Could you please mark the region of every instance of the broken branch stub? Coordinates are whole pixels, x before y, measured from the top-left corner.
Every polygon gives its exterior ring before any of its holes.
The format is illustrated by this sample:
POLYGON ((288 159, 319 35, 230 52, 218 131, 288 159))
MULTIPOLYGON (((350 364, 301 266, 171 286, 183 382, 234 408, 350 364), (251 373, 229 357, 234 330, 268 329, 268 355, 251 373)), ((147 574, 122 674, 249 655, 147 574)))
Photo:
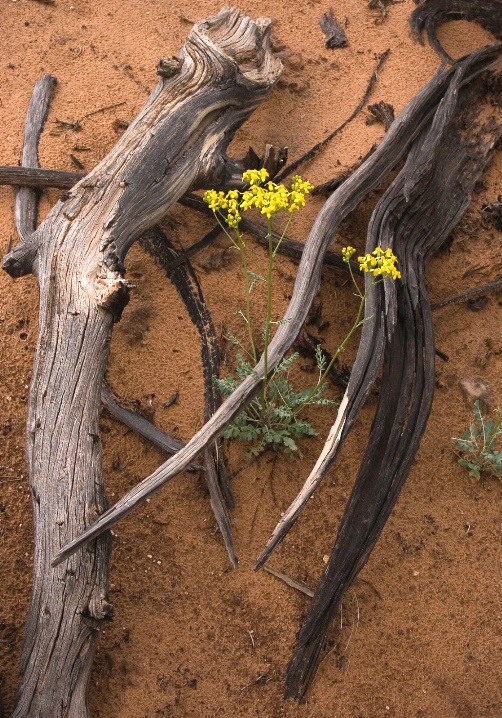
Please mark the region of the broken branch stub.
POLYGON ((194 26, 180 54, 179 72, 160 80, 140 113, 105 159, 58 203, 29 240, 28 248, 23 240, 5 259, 4 268, 14 277, 34 271, 40 282, 40 328, 30 393, 27 435, 27 457, 35 527, 34 583, 23 648, 22 683, 14 718, 85 718, 88 713, 86 694, 99 625, 112 613, 107 598, 107 578, 110 548, 107 535, 54 570, 49 563, 60 548, 80 534, 108 507, 102 477, 99 426, 100 392, 106 366, 111 328, 127 301, 129 289, 123 278, 123 261, 129 247, 144 231, 161 219, 171 204, 190 189, 224 182, 227 169, 226 148, 234 133, 278 78, 282 67, 271 51, 268 20, 252 21, 237 10, 228 9, 194 26))

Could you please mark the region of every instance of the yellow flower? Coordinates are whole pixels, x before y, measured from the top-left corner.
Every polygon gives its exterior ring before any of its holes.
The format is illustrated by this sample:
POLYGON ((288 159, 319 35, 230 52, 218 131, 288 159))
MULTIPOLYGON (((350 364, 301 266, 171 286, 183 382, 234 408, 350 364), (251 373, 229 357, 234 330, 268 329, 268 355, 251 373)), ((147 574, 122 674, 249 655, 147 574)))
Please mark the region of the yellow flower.
POLYGON ((356 251, 354 247, 349 246, 345 247, 347 248, 342 248, 342 254, 343 260, 348 263, 350 259, 356 251))
POLYGON ((204 193, 204 200, 215 214, 220 213, 229 227, 236 228, 241 220, 241 214, 253 208, 257 209, 269 219, 274 215, 282 210, 294 211, 305 205, 305 196, 313 191, 313 185, 309 182, 304 180, 298 175, 294 176, 290 191, 285 185, 275 183, 271 180, 267 182, 269 175, 265 168, 248 170, 242 174, 242 179, 249 184, 249 188, 242 192, 234 189, 225 193, 221 191, 209 190, 204 193))
POLYGON ((313 191, 314 187, 309 181, 303 181, 299 175, 295 175, 293 178, 291 188, 292 192, 296 192, 301 193, 304 195, 309 194, 313 191))
MULTIPOLYGON (((358 257, 359 266, 361 271, 372 273, 374 277, 381 277, 384 279, 390 279, 395 280, 401 277, 401 273, 397 270, 395 266, 398 260, 390 248, 384 250, 380 247, 376 247, 372 253, 368 253, 363 256, 358 257)), ((344 260, 346 261, 344 254, 344 260)))
POLYGON ((269 174, 266 169, 263 168, 258 170, 248 170, 243 173, 242 178, 244 182, 249 182, 250 185, 254 185, 264 183, 269 176, 269 174))

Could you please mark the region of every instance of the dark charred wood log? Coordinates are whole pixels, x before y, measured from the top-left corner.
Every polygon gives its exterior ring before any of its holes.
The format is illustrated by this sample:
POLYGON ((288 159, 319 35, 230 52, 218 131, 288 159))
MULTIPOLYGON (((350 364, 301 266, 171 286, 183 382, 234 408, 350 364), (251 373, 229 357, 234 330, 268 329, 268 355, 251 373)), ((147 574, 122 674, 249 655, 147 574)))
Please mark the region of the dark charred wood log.
POLYGON ((111 329, 128 298, 129 287, 123 276, 123 262, 130 245, 163 217, 170 205, 190 189, 223 183, 236 165, 225 157, 225 150, 233 135, 272 86, 280 72, 280 62, 271 54, 268 20, 251 21, 240 12, 229 8, 194 26, 181 53, 179 73, 160 80, 143 109, 105 159, 59 201, 38 229, 6 256, 4 266, 13 277, 35 270, 40 284, 40 328, 29 402, 27 457, 35 526, 34 584, 23 649, 21 688, 14 718, 85 718, 88 713, 86 693, 99 627, 111 615, 107 583, 111 539, 108 534, 55 569, 49 564, 61 547, 84 531, 107 507, 102 474, 99 423, 100 392, 106 366, 111 329))
MULTIPOLYGON (((271 372, 294 342, 299 333, 318 290, 324 255, 337 228, 343 220, 384 178, 401 160, 412 143, 428 123, 447 90, 457 67, 448 69, 442 68, 397 117, 379 147, 353 175, 329 197, 317 218, 305 244, 291 300, 285 314, 289 321, 279 326, 269 348, 269 367, 271 372)), ((185 468, 206 445, 215 438, 252 398, 263 377, 263 360, 255 366, 253 376, 247 378, 216 412, 212 418, 187 444, 184 448, 123 497, 80 536, 72 541, 54 557, 53 564, 57 565, 124 517, 158 491, 174 475, 185 468)), ((366 357, 354 366, 351 378, 351 399, 346 395, 339 409, 337 420, 331 431, 329 440, 333 445, 320 458, 307 484, 304 495, 312 493, 323 474, 326 458, 347 434, 362 406, 371 387, 365 385, 364 391, 357 391, 365 373, 366 357)), ((466 84, 494 63, 502 51, 502 45, 494 45, 472 54, 462 76, 462 83, 466 84)), ((383 338, 376 341, 381 332, 380 321, 377 317, 377 321, 364 324, 361 345, 364 355, 375 352, 375 361, 370 361, 371 372, 376 373, 383 351, 383 338)), ((287 513, 287 520, 281 523, 260 559, 261 564, 281 538, 286 524, 294 521, 303 505, 303 497, 287 513)), ((375 308, 369 301, 367 305, 368 316, 373 316, 375 308)))
POLYGON ((496 39, 502 40, 502 0, 425 0, 415 10, 410 17, 410 24, 412 32, 417 41, 423 43, 422 34, 426 33, 429 43, 441 57, 448 61, 453 61, 441 44, 437 36, 437 30, 440 25, 448 21, 462 19, 478 23, 486 30, 492 33, 496 39))
MULTIPOLYGON (((336 421, 332 428, 324 449, 299 495, 284 514, 274 531, 270 540, 257 562, 257 568, 263 563, 289 530, 336 456, 344 439, 352 427, 370 391, 383 355, 386 341, 390 341, 391 333, 383 331, 384 316, 379 292, 371 292, 365 307, 365 316, 373 320, 364 322, 358 353, 352 371, 348 387, 339 409, 336 421)), ((418 135, 428 123, 431 114, 435 114, 456 73, 460 74, 460 88, 476 79, 483 70, 489 68, 502 52, 502 43, 473 53, 464 61, 447 70, 443 69, 426 85, 395 120, 379 147, 349 180, 331 195, 325 206, 329 207, 342 192, 352 185, 360 175, 366 175, 365 168, 374 164, 380 166, 381 153, 389 158, 384 147, 396 145, 400 148, 389 150, 392 154, 399 152, 399 158, 412 146, 418 135), (408 138, 406 144, 402 136, 407 134, 408 138), (403 149, 399 145, 400 141, 404 143, 403 149)), ((379 243, 378 236, 371 235, 371 225, 365 250, 370 251, 379 243)), ((386 295, 384 306, 385 310, 395 312, 394 302, 386 295)), ((396 291, 392 284, 385 283, 386 293, 396 291)), ((410 280, 416 281, 413 274, 410 280)))
MULTIPOLYGON (((220 398, 214 382, 214 377, 219 377, 220 361, 218 344, 212 319, 202 294, 202 290, 191 264, 187 262, 172 269, 171 260, 177 258, 177 254, 167 236, 160 228, 156 227, 141 239, 141 244, 167 274, 176 288, 201 339, 201 353, 204 381, 204 421, 208 421, 220 405, 220 398)), ((221 444, 217 439, 213 446, 207 447, 204 452, 205 479, 209 492, 212 509, 225 544, 230 561, 234 567, 238 564, 234 552, 231 524, 225 505, 234 506, 234 500, 227 471, 223 459, 221 444)))
POLYGON ((381 19, 382 21, 386 18, 387 14, 387 6, 394 4, 398 2, 402 2, 404 0, 368 0, 368 8, 372 9, 376 9, 380 10, 381 19))

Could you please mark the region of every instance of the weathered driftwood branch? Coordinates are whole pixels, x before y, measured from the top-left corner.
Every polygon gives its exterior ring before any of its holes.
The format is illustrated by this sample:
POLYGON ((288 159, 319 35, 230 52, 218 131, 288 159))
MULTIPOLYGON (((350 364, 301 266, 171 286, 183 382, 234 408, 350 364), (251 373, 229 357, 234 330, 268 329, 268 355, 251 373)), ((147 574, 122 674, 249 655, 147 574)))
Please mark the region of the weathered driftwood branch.
MULTIPOLYGON (((349 179, 330 196, 317 218, 306 241, 291 300, 285 314, 289 321, 279 326, 269 349, 269 366, 271 371, 286 353, 298 335, 318 290, 324 255, 338 226, 368 193, 372 191, 399 162, 413 141, 424 128, 448 88, 454 70, 442 68, 397 117, 380 145, 349 179)), ((254 375, 247 378, 180 452, 166 462, 123 497, 80 536, 76 538, 54 557, 53 565, 57 565, 124 517, 158 491, 172 477, 184 469, 210 441, 214 439, 251 398, 263 377, 263 360, 254 368, 254 375)), ((349 402, 347 397, 341 402, 336 422, 330 433, 330 448, 315 465, 316 485, 330 464, 331 452, 335 451, 353 423, 364 402, 366 391, 359 395, 351 388, 351 396, 357 396, 348 414, 349 402)), ((465 84, 497 60, 502 46, 496 45, 474 54, 463 79, 465 84)), ((364 324, 361 343, 364 349, 368 341, 375 351, 375 366, 378 367, 384 346, 373 344, 373 322, 364 324)), ((367 311, 371 316, 375 307, 368 301, 367 311)))
MULTIPOLYGON (((47 75, 36 83, 30 102, 26 118, 22 157, 21 162, 22 167, 39 168, 38 151, 38 142, 45 122, 56 81, 54 77, 47 75)), ((38 203, 38 191, 30 188, 23 188, 18 190, 16 197, 15 215, 17 231, 22 241, 27 241, 30 235, 35 231, 38 203)))
POLYGON ((98 423, 101 387, 107 361, 110 332, 128 297, 128 287, 123 278, 123 260, 130 245, 165 214, 169 206, 190 189, 218 184, 237 169, 224 152, 237 127, 246 119, 278 77, 281 63, 271 53, 268 20, 251 21, 238 11, 227 9, 193 27, 174 70, 160 80, 143 109, 108 156, 58 203, 35 233, 6 256, 4 266, 13 277, 36 271, 40 285, 40 327, 29 402, 27 456, 35 526, 34 582, 23 651, 20 698, 14 714, 15 718, 84 718, 87 714, 86 690, 99 626, 112 611, 106 595, 110 542, 107 535, 54 570, 49 563, 60 548, 87 528, 107 507, 101 468, 101 446, 98 423))
MULTIPOLYGON (((432 404, 435 384, 434 357, 435 348, 432 315, 426 288, 425 269, 428 260, 444 242, 467 208, 475 184, 480 177, 502 132, 502 121, 484 124, 477 121, 476 110, 482 103, 480 87, 475 85, 460 90, 471 63, 471 57, 457 67, 447 91, 432 120, 413 143, 404 167, 376 206, 368 228, 368 245, 391 246, 399 258, 404 281, 373 294, 376 333, 375 344, 384 346, 382 383, 377 409, 359 471, 342 519, 334 548, 315 593, 288 669, 286 681, 286 697, 302 698, 316 672, 330 624, 337 614, 345 591, 365 564, 396 502, 424 433, 432 404)), ((370 368, 375 359, 375 353, 369 344, 358 352, 358 360, 365 359, 367 370, 361 373, 362 361, 352 373, 346 396, 351 403, 370 389, 374 379, 370 368)), ((321 458, 330 465, 336 453, 328 442, 321 458)), ((309 478, 318 479, 326 469, 321 463, 309 478)), ((310 494, 308 490, 300 496, 303 505, 310 494)))

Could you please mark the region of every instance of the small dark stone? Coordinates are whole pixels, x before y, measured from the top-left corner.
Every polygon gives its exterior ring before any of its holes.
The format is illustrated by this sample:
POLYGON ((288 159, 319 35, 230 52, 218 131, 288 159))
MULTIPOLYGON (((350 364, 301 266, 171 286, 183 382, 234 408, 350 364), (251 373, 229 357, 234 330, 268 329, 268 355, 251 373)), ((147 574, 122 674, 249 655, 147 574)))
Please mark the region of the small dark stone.
POLYGON ((368 106, 369 115, 366 120, 366 125, 371 125, 377 122, 381 122, 384 126, 386 132, 388 130, 394 119, 394 109, 392 105, 383 101, 378 102, 368 106))
POLYGON ((113 128, 115 132, 119 132, 124 130, 128 128, 129 124, 128 122, 122 120, 116 119, 113 122, 113 128))
POLYGON ((496 200, 482 207, 482 215, 484 220, 490 224, 492 224, 497 230, 502 231, 502 195, 499 195, 496 200))

